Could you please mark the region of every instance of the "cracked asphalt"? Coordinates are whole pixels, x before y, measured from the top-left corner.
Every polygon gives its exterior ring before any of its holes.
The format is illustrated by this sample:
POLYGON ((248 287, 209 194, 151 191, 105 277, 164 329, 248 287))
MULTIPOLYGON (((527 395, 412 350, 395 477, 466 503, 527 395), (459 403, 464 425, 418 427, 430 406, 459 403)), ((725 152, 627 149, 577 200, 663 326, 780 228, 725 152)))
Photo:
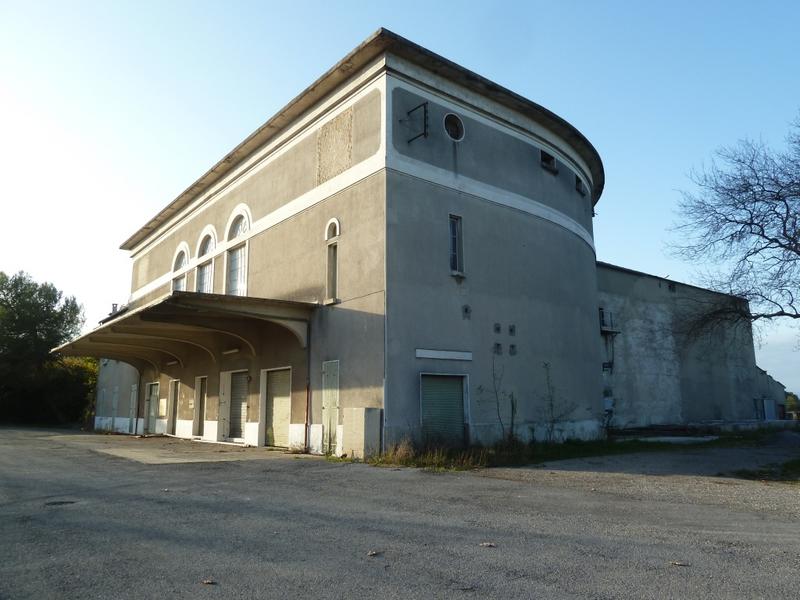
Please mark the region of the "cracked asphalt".
POLYGON ((800 593, 800 486, 723 478, 696 465, 720 463, 732 469, 800 455, 792 440, 755 457, 745 449, 695 449, 551 463, 539 468, 450 473, 384 468, 253 449, 214 446, 161 438, 142 439, 19 428, 0 428, 0 599, 259 598, 797 598, 800 593))

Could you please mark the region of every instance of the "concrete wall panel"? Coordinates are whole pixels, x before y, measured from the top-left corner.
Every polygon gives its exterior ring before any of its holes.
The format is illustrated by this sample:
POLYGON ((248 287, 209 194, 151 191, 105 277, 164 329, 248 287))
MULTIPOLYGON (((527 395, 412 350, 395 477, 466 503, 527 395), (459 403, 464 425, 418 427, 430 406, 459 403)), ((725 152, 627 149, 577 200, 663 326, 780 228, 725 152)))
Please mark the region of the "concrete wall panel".
POLYGON ((473 429, 486 440, 499 436, 501 421, 510 426, 510 406, 504 394, 499 419, 493 392, 493 362, 495 375, 503 374, 499 389, 518 398, 517 427, 519 435, 528 438, 529 429, 554 414, 561 421, 581 422, 601 418, 600 356, 597 341, 595 255, 581 239, 548 221, 400 173, 389 173, 387 197, 387 279, 388 363, 391 368, 387 383, 386 434, 389 440, 416 434, 419 426, 419 372, 463 374, 469 376, 469 413, 473 429), (449 265, 448 215, 462 216, 465 278, 452 277, 449 265), (420 359, 414 354, 417 348, 472 352, 472 361, 420 359), (553 410, 548 412, 547 370, 554 390, 553 410))

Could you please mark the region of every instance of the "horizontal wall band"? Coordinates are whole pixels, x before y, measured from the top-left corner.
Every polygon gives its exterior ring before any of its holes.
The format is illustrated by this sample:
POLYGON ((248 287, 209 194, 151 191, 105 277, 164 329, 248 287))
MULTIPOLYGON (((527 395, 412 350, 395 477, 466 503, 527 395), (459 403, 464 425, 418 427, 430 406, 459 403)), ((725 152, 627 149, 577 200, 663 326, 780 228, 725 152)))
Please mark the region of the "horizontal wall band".
POLYGON ((450 360, 463 361, 471 361, 473 357, 472 352, 466 351, 441 350, 425 349, 417 348, 415 352, 417 359, 429 359, 450 360))

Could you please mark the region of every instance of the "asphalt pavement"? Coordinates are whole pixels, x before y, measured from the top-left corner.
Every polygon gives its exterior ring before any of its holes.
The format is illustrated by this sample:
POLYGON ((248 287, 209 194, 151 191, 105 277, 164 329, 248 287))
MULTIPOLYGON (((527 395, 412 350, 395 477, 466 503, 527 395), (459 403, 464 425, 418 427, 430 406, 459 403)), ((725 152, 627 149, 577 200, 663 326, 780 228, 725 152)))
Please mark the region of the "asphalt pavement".
MULTIPOLYGON (((584 469, 554 463, 535 469, 434 473, 413 469, 382 468, 264 450, 217 446, 167 439, 141 439, 0 427, 0 599, 253 598, 796 598, 800 596, 800 486, 739 480, 709 475, 626 467, 625 457, 588 461, 584 469)), ((658 456, 632 455, 631 464, 651 464, 658 456)), ((697 449, 689 451, 687 464, 703 460, 697 449)))

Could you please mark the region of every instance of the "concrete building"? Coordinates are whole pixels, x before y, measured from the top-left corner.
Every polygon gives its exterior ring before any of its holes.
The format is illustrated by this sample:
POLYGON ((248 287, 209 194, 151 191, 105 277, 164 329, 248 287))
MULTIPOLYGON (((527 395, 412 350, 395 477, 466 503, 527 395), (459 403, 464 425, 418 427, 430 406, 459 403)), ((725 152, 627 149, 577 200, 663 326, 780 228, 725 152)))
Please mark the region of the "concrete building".
POLYGON ((598 152, 578 130, 552 112, 389 31, 379 30, 287 105, 122 244, 134 261, 130 301, 93 331, 59 348, 62 353, 110 358, 104 378, 116 379, 118 403, 99 402, 97 426, 362 456, 403 438, 454 443, 492 443, 512 428, 522 438, 568 437, 593 438, 603 434, 609 404, 623 423, 654 423, 678 419, 739 418, 752 408, 753 339, 743 331, 731 350, 639 348, 649 326, 636 316, 657 305, 660 320, 669 320, 673 310, 645 276, 596 263, 592 226, 593 208, 604 188, 604 171, 598 152), (645 351, 660 356, 647 381, 637 377, 636 358, 648 358, 645 351), (598 322, 599 307, 626 321, 614 335, 598 322))

